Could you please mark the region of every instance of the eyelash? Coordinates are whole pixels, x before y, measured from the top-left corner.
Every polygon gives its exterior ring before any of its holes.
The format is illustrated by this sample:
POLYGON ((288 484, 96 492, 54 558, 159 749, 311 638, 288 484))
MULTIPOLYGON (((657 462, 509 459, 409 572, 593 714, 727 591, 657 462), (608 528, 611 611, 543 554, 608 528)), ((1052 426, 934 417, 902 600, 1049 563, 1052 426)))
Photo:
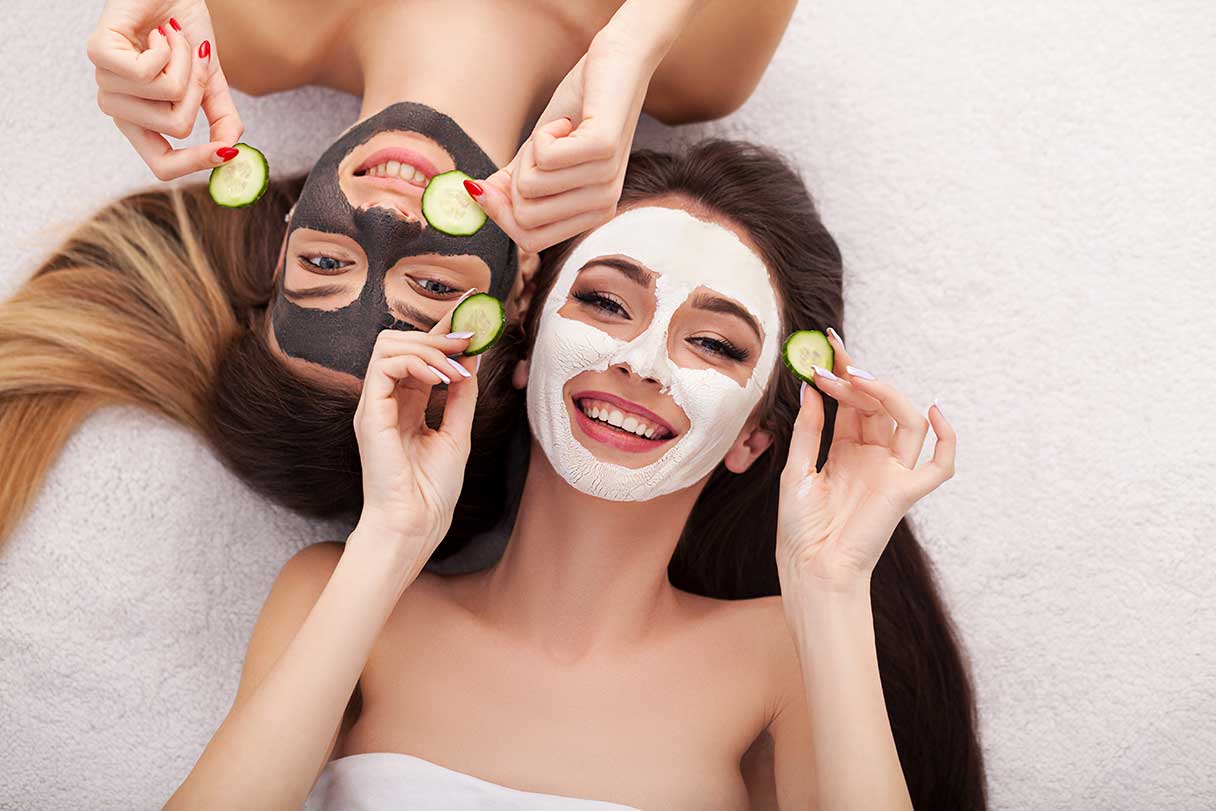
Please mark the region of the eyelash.
POLYGON ((423 292, 434 296, 438 296, 442 297, 451 295, 460 291, 440 281, 433 279, 414 279, 413 281, 423 292), (443 291, 428 289, 427 284, 436 285, 443 288, 443 291))
POLYGON ((588 305, 602 310, 608 313, 628 318, 628 313, 621 303, 606 295, 595 291, 577 292, 572 294, 575 299, 588 305))
POLYGON ((713 352, 737 362, 745 362, 750 354, 745 350, 737 347, 723 339, 715 339, 702 337, 687 338, 688 342, 702 347, 708 351, 713 352))

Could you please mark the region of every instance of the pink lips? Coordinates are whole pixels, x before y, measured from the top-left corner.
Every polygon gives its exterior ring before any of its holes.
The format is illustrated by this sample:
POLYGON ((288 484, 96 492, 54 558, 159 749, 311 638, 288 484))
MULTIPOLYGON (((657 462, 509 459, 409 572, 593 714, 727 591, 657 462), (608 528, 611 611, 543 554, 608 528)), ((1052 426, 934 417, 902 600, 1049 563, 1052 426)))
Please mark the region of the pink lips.
POLYGON ((598 391, 582 391, 572 395, 575 417, 580 429, 592 439, 628 452, 640 453, 650 451, 662 444, 676 438, 677 432, 667 421, 645 408, 615 395, 598 391), (641 416, 663 428, 671 435, 661 440, 643 438, 609 426, 584 414, 578 404, 581 399, 589 399, 603 401, 618 407, 623 411, 641 416))

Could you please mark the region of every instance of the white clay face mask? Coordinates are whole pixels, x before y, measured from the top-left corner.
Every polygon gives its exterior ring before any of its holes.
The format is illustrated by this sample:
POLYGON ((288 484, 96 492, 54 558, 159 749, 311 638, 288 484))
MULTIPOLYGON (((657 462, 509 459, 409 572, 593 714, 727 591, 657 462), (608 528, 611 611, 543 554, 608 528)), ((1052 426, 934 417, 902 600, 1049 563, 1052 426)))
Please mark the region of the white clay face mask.
POLYGON ((762 397, 774 368, 781 330, 777 305, 764 263, 728 229, 674 208, 652 206, 630 209, 590 234, 569 256, 544 303, 530 364, 526 407, 532 432, 554 469, 577 490, 600 498, 618 501, 644 501, 687 488, 711 472, 724 457, 762 397), (664 397, 669 395, 689 419, 689 429, 673 439, 660 459, 634 469, 600 460, 575 437, 563 390, 567 382, 585 371, 602 371, 621 363, 640 377, 658 380, 664 397), (713 368, 682 368, 672 361, 668 348, 668 328, 675 313, 700 286, 743 304, 763 330, 763 345, 745 386, 713 368), (595 258, 610 256, 626 256, 656 274, 654 315, 646 329, 631 341, 621 340, 592 325, 559 314, 581 269, 595 258))

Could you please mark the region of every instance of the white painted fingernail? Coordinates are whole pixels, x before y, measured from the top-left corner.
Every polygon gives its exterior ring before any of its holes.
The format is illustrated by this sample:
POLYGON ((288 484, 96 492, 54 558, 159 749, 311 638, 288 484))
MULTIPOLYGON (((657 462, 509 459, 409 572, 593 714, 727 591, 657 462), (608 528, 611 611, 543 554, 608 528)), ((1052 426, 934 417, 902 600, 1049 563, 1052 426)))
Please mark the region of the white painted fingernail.
POLYGON ((806 381, 802 381, 799 392, 799 396, 800 406, 803 402, 806 391, 808 385, 806 381))
POLYGON ((470 372, 466 369, 456 360, 450 357, 446 359, 463 377, 468 378, 472 376, 470 372))
POLYGON ((846 367, 849 374, 856 377, 866 380, 876 380, 875 376, 864 370, 850 365, 846 367))
POLYGON ((482 357, 479 353, 476 357, 476 362, 475 371, 479 371, 482 357))
POLYGON ((428 368, 430 368, 436 375, 442 379, 445 384, 451 384, 451 379, 434 367, 428 364, 428 368))
POLYGON ((832 327, 828 327, 827 330, 828 334, 833 338, 844 348, 844 343, 839 335, 832 327))
POLYGON ((942 416, 945 417, 944 409, 943 409, 939 399, 935 398, 933 402, 933 406, 937 407, 942 416))
POLYGON ((453 332, 446 335, 445 337, 449 339, 464 339, 473 337, 475 333, 470 331, 466 331, 464 332, 453 332))
POLYGON ((813 365, 812 368, 814 371, 816 376, 823 376, 826 380, 836 381, 840 379, 830 371, 825 368, 813 365))

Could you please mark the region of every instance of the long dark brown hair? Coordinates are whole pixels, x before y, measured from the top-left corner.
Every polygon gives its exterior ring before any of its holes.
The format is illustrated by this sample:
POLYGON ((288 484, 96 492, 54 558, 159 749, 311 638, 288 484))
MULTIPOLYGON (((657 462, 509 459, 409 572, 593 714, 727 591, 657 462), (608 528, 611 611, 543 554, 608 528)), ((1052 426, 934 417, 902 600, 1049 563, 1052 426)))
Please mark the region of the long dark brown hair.
MULTIPOLYGON (((873 573, 871 591, 879 667, 889 718, 911 797, 917 809, 986 809, 986 791, 973 688, 959 638, 941 599, 930 563, 906 519, 900 522, 873 573)), ((801 178, 777 155, 768 149, 735 141, 709 140, 676 155, 645 151, 632 155, 621 199, 622 208, 673 194, 743 226, 765 261, 779 291, 782 322, 794 328, 824 330, 831 325, 843 336, 842 255, 825 227, 801 178)), ((667 570, 672 585, 694 593, 728 600, 780 594, 775 549, 780 470, 784 467, 798 403, 798 383, 790 374, 775 374, 762 409, 763 427, 774 434, 774 445, 743 474, 733 474, 720 464, 697 500, 667 570)), ((545 251, 537 277, 536 303, 544 300, 575 240, 545 251)), ((528 336, 535 335, 541 307, 534 305, 521 329, 514 330, 505 351, 518 359, 528 350, 528 336)), ((827 460, 836 410, 834 402, 825 398, 825 422, 819 464, 827 460)), ((492 393, 499 408, 524 407, 506 389, 492 393)))
MULTIPOLYGON (((303 178, 273 180, 265 197, 250 209, 216 208, 203 185, 132 194, 84 222, 0 311, 0 540, 11 532, 68 435, 93 409, 112 404, 141 405, 202 433, 225 463, 259 493, 296 510, 318 516, 356 515, 361 505, 361 472, 352 422, 358 395, 304 380, 279 361, 266 341, 265 314, 286 214, 298 194, 303 178)), ((890 721, 912 799, 920 809, 984 809, 986 796, 973 693, 959 640, 941 601, 929 562, 905 520, 899 524, 871 579, 879 667, 890 721)), ((739 142, 707 141, 676 155, 639 152, 630 159, 621 205, 677 194, 742 226, 759 249, 781 292, 782 323, 804 328, 834 327, 843 335, 842 260, 801 179, 769 150, 739 142)), ((677 588, 725 600, 779 594, 774 551, 778 484, 797 407, 797 387, 791 375, 776 374, 763 408, 764 425, 777 439, 744 475, 715 470, 691 514, 669 566, 669 579, 677 588)), ((523 394, 510 386, 510 371, 527 353, 540 307, 532 307, 526 323, 514 323, 483 365, 472 454, 453 528, 434 556, 442 559, 498 520, 505 508, 504 446, 525 423, 523 394)), ((545 251, 537 277, 536 299, 543 301, 572 242, 545 251)), ((821 462, 828 452, 834 408, 828 400, 821 462)))

